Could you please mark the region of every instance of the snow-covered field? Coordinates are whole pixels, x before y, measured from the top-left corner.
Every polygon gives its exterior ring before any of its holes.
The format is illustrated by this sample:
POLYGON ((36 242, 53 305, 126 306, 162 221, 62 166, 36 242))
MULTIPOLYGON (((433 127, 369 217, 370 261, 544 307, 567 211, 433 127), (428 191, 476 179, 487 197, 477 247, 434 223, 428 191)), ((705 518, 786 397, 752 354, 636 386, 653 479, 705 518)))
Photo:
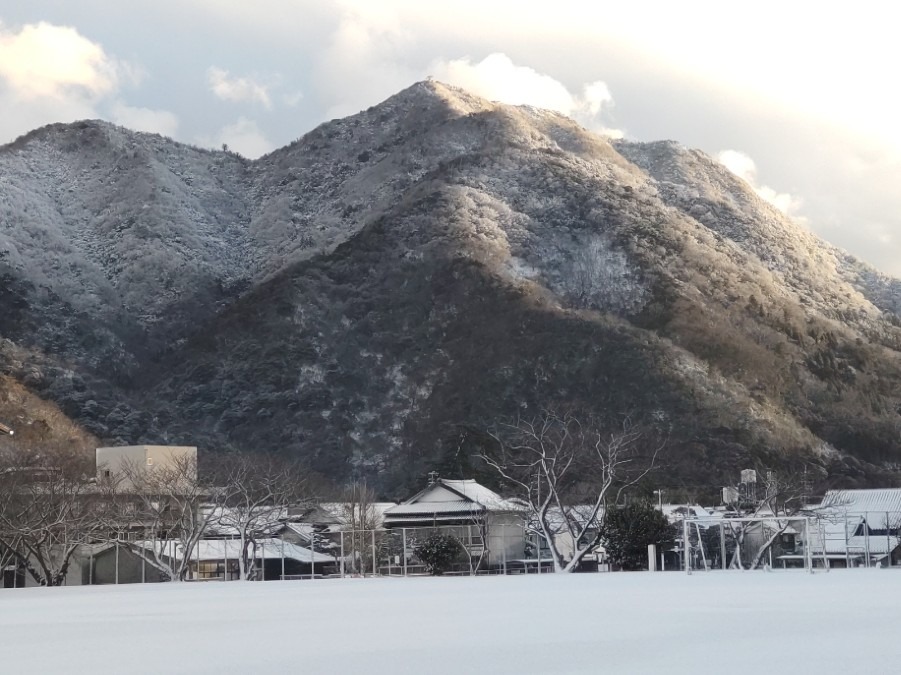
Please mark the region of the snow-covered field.
POLYGON ((155 673, 238 674, 314 673, 405 674, 648 673, 672 675, 682 673, 893 673, 901 672, 901 648, 896 633, 901 621, 901 573, 894 570, 851 570, 810 575, 802 572, 742 573, 632 573, 462 578, 360 579, 250 583, 246 582, 0 590, 0 673, 155 673))

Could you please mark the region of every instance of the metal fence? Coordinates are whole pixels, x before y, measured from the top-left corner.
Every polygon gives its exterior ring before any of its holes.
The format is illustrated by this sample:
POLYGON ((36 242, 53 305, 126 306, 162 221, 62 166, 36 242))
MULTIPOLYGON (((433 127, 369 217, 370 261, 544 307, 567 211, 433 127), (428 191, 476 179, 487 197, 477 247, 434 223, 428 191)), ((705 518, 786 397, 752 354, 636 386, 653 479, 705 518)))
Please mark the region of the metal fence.
MULTIPOLYGON (((300 580, 354 577, 405 577, 431 574, 429 568, 417 553, 420 544, 432 535, 439 534, 449 538, 457 548, 457 555, 443 573, 449 575, 532 574, 553 572, 552 556, 543 540, 520 525, 493 524, 490 529, 485 525, 475 523, 464 525, 333 531, 321 530, 257 542, 247 568, 253 567, 252 578, 256 580, 300 580)), ((149 551, 159 548, 157 540, 150 538, 147 546, 137 546, 124 538, 89 547, 72 557, 65 585, 85 585, 153 583, 167 580, 184 553, 175 540, 162 540, 167 545, 158 552, 167 561, 176 561, 165 567, 154 565, 149 551)), ((220 539, 199 541, 191 553, 185 581, 228 581, 241 579, 239 562, 240 548, 236 540, 220 539)), ((3 587, 13 588, 34 584, 20 565, 3 560, 3 587)))
POLYGON ((538 545, 538 538, 525 533, 522 527, 500 525, 487 529, 477 524, 465 525, 426 527, 401 527, 389 529, 361 530, 348 530, 321 534, 314 548, 319 553, 327 553, 334 557, 328 571, 316 576, 358 577, 367 576, 416 576, 430 574, 428 566, 418 555, 419 545, 433 535, 438 534, 450 538, 458 548, 458 555, 443 574, 450 575, 523 574, 553 571, 552 557, 545 546, 538 545))
POLYGON ((805 512, 790 516, 720 517, 689 517, 681 521, 676 545, 664 554, 663 560, 669 562, 670 567, 687 571, 741 569, 813 569, 896 567, 901 566, 901 513, 878 511, 859 512, 831 510, 820 512, 805 512))
MULTIPOLYGON (((745 569, 799 569, 806 570, 846 568, 901 567, 901 512, 858 512, 829 510, 787 516, 727 517, 718 516, 690 517, 678 521, 676 544, 654 552, 654 567, 659 570, 705 571, 745 569)), ((431 573, 418 553, 421 543, 436 533, 447 537, 457 546, 457 555, 444 573, 451 575, 499 575, 545 573, 554 571, 551 554, 542 538, 520 525, 492 524, 490 529, 479 523, 463 525, 332 531, 326 530, 298 533, 297 540, 270 540, 253 559, 254 578, 261 580, 366 577, 412 577, 431 573)), ((123 541, 114 545, 102 547, 74 559, 66 584, 149 583, 167 578, 123 541)), ((187 577, 194 582, 239 579, 238 547, 205 548, 223 552, 214 557, 197 555, 187 577)), ((10 560, 2 560, 3 587, 31 585, 23 570, 10 560)))

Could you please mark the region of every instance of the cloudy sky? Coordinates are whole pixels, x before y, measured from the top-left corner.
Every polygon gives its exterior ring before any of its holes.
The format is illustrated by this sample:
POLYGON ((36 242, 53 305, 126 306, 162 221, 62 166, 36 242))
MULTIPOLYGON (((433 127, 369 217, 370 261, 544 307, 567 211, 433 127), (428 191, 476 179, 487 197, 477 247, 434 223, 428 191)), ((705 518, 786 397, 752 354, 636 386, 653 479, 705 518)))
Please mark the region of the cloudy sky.
POLYGON ((714 155, 754 185, 760 194, 825 238, 895 276, 901 276, 901 102, 893 71, 901 56, 894 23, 880 3, 859 1, 841 11, 819 4, 758 1, 754 3, 548 0, 457 0, 440 4, 418 0, 135 0, 0 0, 0 144, 44 123, 97 117, 198 145, 228 146, 252 158, 294 140, 323 121, 357 112, 430 75, 493 99, 554 108, 598 131, 639 140, 674 139, 714 155))

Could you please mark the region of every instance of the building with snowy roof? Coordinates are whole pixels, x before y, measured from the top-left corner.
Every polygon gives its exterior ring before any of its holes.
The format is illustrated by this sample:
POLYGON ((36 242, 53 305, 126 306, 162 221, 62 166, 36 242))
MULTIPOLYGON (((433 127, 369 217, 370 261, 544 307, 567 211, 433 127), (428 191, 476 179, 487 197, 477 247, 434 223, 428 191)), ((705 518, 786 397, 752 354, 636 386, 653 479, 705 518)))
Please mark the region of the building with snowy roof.
MULTIPOLYGON (((183 543, 176 540, 154 540, 156 541, 122 543, 118 546, 113 542, 97 545, 90 553, 89 565, 85 565, 83 584, 149 583, 167 580, 167 576, 151 563, 158 556, 167 565, 185 558, 183 543), (140 555, 142 549, 147 553, 140 555)), ((276 538, 258 539, 247 553, 257 570, 257 579, 274 580, 332 573, 336 565, 335 557, 276 538)), ((190 554, 189 580, 239 580, 239 566, 238 559, 241 554, 241 541, 236 539, 206 539, 197 542, 190 554)))
POLYGON ((384 514, 384 528, 394 530, 414 531, 437 530, 457 538, 466 549, 471 559, 482 568, 502 566, 506 561, 523 560, 525 544, 524 528, 528 510, 519 502, 506 499, 474 480, 452 480, 439 478, 432 473, 428 486, 407 500, 386 510, 384 514))
POLYGON ((880 489, 836 490, 827 492, 821 503, 812 510, 810 540, 811 552, 815 564, 826 564, 832 567, 891 565, 901 565, 901 488, 884 488, 880 489))

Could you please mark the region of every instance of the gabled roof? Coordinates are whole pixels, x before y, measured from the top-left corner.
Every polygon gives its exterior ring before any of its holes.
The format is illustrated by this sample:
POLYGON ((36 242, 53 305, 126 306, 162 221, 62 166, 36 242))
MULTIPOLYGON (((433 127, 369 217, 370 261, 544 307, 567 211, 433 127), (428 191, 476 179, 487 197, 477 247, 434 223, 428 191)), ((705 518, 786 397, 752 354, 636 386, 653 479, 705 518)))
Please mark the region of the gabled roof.
POLYGON ((438 483, 459 494, 464 498, 480 504, 490 511, 514 511, 522 509, 518 504, 506 499, 472 479, 464 480, 448 480, 440 479, 438 483))
POLYGON ((472 480, 453 480, 439 479, 406 501, 386 510, 384 514, 386 521, 411 520, 423 521, 443 518, 456 519, 476 517, 489 512, 518 512, 524 509, 519 503, 504 499, 500 495, 472 480), (439 490, 449 493, 449 498, 434 500, 424 498, 439 490))

